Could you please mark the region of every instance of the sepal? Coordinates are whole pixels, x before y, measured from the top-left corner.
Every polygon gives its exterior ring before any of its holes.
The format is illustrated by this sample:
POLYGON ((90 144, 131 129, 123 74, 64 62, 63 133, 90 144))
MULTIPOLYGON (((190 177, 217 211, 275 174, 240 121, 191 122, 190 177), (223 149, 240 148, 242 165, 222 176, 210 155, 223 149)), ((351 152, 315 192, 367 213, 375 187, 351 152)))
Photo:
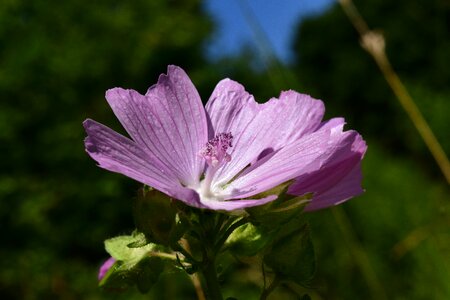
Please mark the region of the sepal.
POLYGON ((302 212, 306 205, 311 201, 313 194, 309 193, 302 196, 294 197, 285 194, 281 194, 276 200, 261 206, 253 207, 246 209, 246 211, 249 215, 251 220, 255 223, 265 224, 271 228, 279 227, 288 222, 293 218, 299 216, 302 212))

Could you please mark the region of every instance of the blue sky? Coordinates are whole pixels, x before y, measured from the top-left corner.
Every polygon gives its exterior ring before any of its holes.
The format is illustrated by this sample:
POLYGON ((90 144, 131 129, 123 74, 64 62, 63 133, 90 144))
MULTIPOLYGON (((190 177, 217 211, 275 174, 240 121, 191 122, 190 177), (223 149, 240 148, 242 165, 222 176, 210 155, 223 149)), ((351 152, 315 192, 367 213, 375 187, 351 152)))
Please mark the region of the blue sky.
POLYGON ((295 32, 298 22, 306 16, 322 13, 333 4, 336 0, 206 0, 205 5, 206 9, 214 18, 218 27, 216 33, 208 47, 207 52, 212 59, 237 53, 243 44, 247 44, 257 47, 255 36, 247 17, 246 18, 242 7, 247 7, 261 27, 273 48, 278 58, 284 62, 288 62, 291 57, 290 48, 292 37, 295 32))

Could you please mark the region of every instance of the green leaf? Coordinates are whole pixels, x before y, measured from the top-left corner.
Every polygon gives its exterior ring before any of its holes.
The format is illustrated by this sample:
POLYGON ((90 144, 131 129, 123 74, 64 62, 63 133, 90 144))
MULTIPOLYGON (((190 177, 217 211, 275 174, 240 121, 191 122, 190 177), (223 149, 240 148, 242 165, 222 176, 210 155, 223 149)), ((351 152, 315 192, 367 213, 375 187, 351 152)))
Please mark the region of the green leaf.
POLYGON ((135 239, 134 241, 127 245, 127 247, 132 248, 140 248, 145 246, 149 243, 144 234, 138 232, 138 231, 134 231, 132 235, 135 239))
POLYGON ((283 279, 287 279, 295 282, 301 285, 307 284, 312 278, 315 272, 315 259, 314 250, 310 235, 310 230, 308 224, 298 228, 299 221, 296 219, 285 225, 270 250, 264 257, 264 263, 268 266, 283 279))
POLYGON ((274 236, 274 232, 266 230, 260 226, 256 226, 250 222, 240 226, 232 232, 224 244, 225 248, 230 250, 233 254, 247 256, 251 256, 255 255, 263 249, 267 245, 268 245, 274 236))
POLYGON ((125 265, 126 268, 130 269, 136 264, 146 255, 150 252, 159 250, 162 248, 155 244, 147 244, 142 247, 134 247, 135 244, 140 242, 146 237, 141 233, 139 233, 134 235, 120 236, 105 240, 105 248, 108 253, 114 258, 118 261, 122 261, 125 265))
POLYGON ((164 194, 148 187, 145 187, 139 190, 138 195, 133 206, 134 217, 137 229, 145 234, 146 238, 149 240, 160 244, 169 245, 171 233, 173 231, 176 224, 175 220, 176 212, 175 208, 173 207, 171 198, 164 194))
POLYGON ((136 285, 140 292, 147 293, 157 280, 164 269, 166 258, 168 255, 163 252, 164 247, 151 243, 147 243, 143 233, 135 233, 128 236, 120 236, 106 240, 105 245, 106 250, 112 257, 116 259, 116 263, 110 268, 104 278, 100 281, 99 286, 109 290, 123 290, 131 286, 136 285))

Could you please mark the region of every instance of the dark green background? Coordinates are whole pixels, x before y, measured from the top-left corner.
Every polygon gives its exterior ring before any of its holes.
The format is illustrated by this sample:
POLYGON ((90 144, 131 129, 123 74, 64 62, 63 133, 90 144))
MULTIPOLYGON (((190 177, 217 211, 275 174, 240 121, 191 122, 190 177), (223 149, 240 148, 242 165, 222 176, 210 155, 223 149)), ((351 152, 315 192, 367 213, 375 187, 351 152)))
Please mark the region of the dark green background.
MULTIPOLYGON (((449 188, 434 161, 372 60, 359 46, 358 37, 338 5, 323 15, 309 19, 297 27, 294 48, 297 59, 290 65, 260 61, 254 50, 246 49, 237 57, 231 57, 212 63, 204 57, 204 47, 215 31, 214 21, 202 10, 201 1, 85 1, 29 1, 9 0, 0 2, 0 257, 0 296, 6 299, 195 299, 195 292, 184 274, 169 274, 163 277, 150 295, 142 296, 132 290, 124 294, 106 293, 97 289, 97 268, 107 256, 103 249, 103 239, 130 232, 134 227, 130 203, 140 185, 127 178, 101 170, 84 152, 82 121, 88 116, 123 132, 104 99, 104 91, 116 85, 144 92, 170 64, 179 65, 187 71, 205 101, 220 78, 228 77, 240 81, 260 102, 277 95, 281 90, 294 89, 324 100, 328 117, 345 115, 349 128, 357 129, 367 140, 369 147, 363 166, 365 194, 334 210, 330 209, 309 214, 318 262, 318 272, 309 292, 314 299, 450 299, 450 245, 449 188), (408 236, 411 242, 399 256, 396 245, 408 236), (250 67, 268 64, 266 69, 250 67)), ((389 57, 446 151, 450 154, 449 124, 450 106, 450 6, 446 0, 390 1, 355 1, 369 24, 385 33, 389 57)), ((225 294, 240 299, 255 299, 261 285, 258 266, 248 267, 249 260, 224 269, 223 282, 225 294)), ((305 292, 303 288, 289 284, 278 289, 271 299, 296 299, 295 294, 305 292)))

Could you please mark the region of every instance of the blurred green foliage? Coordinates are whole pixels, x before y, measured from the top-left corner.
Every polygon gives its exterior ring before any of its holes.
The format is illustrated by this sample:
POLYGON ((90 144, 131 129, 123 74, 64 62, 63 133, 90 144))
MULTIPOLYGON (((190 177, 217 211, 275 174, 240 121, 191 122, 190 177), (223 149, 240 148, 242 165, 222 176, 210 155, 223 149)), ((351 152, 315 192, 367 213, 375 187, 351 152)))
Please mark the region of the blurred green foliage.
POLYGON ((0 113, 0 150, 3 155, 0 165, 0 215, 2 227, 0 289, 3 299, 92 299, 106 297, 97 290, 96 269, 106 257, 102 240, 134 228, 131 204, 138 184, 123 177, 101 171, 84 152, 83 140, 85 135, 81 123, 88 116, 120 128, 104 99, 104 91, 115 86, 131 87, 144 92, 157 78, 157 74, 164 72, 168 64, 181 64, 189 73, 206 64, 202 57, 203 42, 212 29, 212 22, 203 14, 199 1, 51 1, 11 1, 0 4, 0 113))
MULTIPOLYGON (((98 169, 84 152, 82 122, 88 116, 123 132, 103 98, 106 89, 116 86, 131 88, 144 92, 170 64, 180 65, 188 72, 205 100, 219 79, 229 77, 239 81, 261 101, 277 95, 281 89, 295 89, 325 100, 328 117, 341 115, 368 140, 369 149, 364 164, 366 194, 345 204, 340 210, 326 210, 309 215, 318 264, 316 278, 310 291, 313 299, 450 299, 450 264, 449 189, 430 155, 371 59, 358 45, 358 37, 337 4, 323 15, 312 18, 299 26, 295 46, 297 59, 292 66, 269 65, 267 72, 253 71, 249 66, 256 55, 251 51, 212 64, 204 59, 203 48, 213 30, 212 20, 203 12, 200 0, 176 1, 63 1, 59 2, 6 0, 0 3, 0 148, 3 158, 0 162, 0 215, 2 234, 0 272, 0 296, 6 299, 195 299, 195 291, 184 274, 164 274, 149 295, 141 296, 134 290, 121 295, 104 293, 97 288, 97 269, 107 256, 103 248, 103 240, 119 234, 129 234, 133 228, 132 203, 139 185, 130 179, 98 169)), ((385 33, 389 56, 446 151, 450 153, 448 130, 450 110, 450 6, 446 0, 389 1, 355 1, 369 24, 385 33)), ((221 266, 225 295, 249 300, 261 287, 258 260, 229 263, 234 259, 228 256, 221 266)), ((286 284, 275 292, 272 299, 294 299, 305 292, 305 288, 286 284)))
MULTIPOLYGON (((358 44, 358 36, 339 6, 337 5, 322 16, 308 20, 300 25, 295 45, 298 56, 293 67, 305 91, 325 100, 329 116, 343 115, 349 124, 348 128, 355 128, 367 139, 369 146, 364 165, 364 195, 344 205, 336 211, 328 210, 310 215, 313 234, 318 256, 317 295, 324 299, 450 299, 450 259, 448 255, 450 248, 450 190, 438 167, 372 59, 358 44)), ((382 32, 386 39, 387 54, 441 143, 446 153, 450 153, 448 134, 450 110, 450 25, 450 6, 447 1, 391 1, 370 0, 354 2, 370 26, 382 32)))

